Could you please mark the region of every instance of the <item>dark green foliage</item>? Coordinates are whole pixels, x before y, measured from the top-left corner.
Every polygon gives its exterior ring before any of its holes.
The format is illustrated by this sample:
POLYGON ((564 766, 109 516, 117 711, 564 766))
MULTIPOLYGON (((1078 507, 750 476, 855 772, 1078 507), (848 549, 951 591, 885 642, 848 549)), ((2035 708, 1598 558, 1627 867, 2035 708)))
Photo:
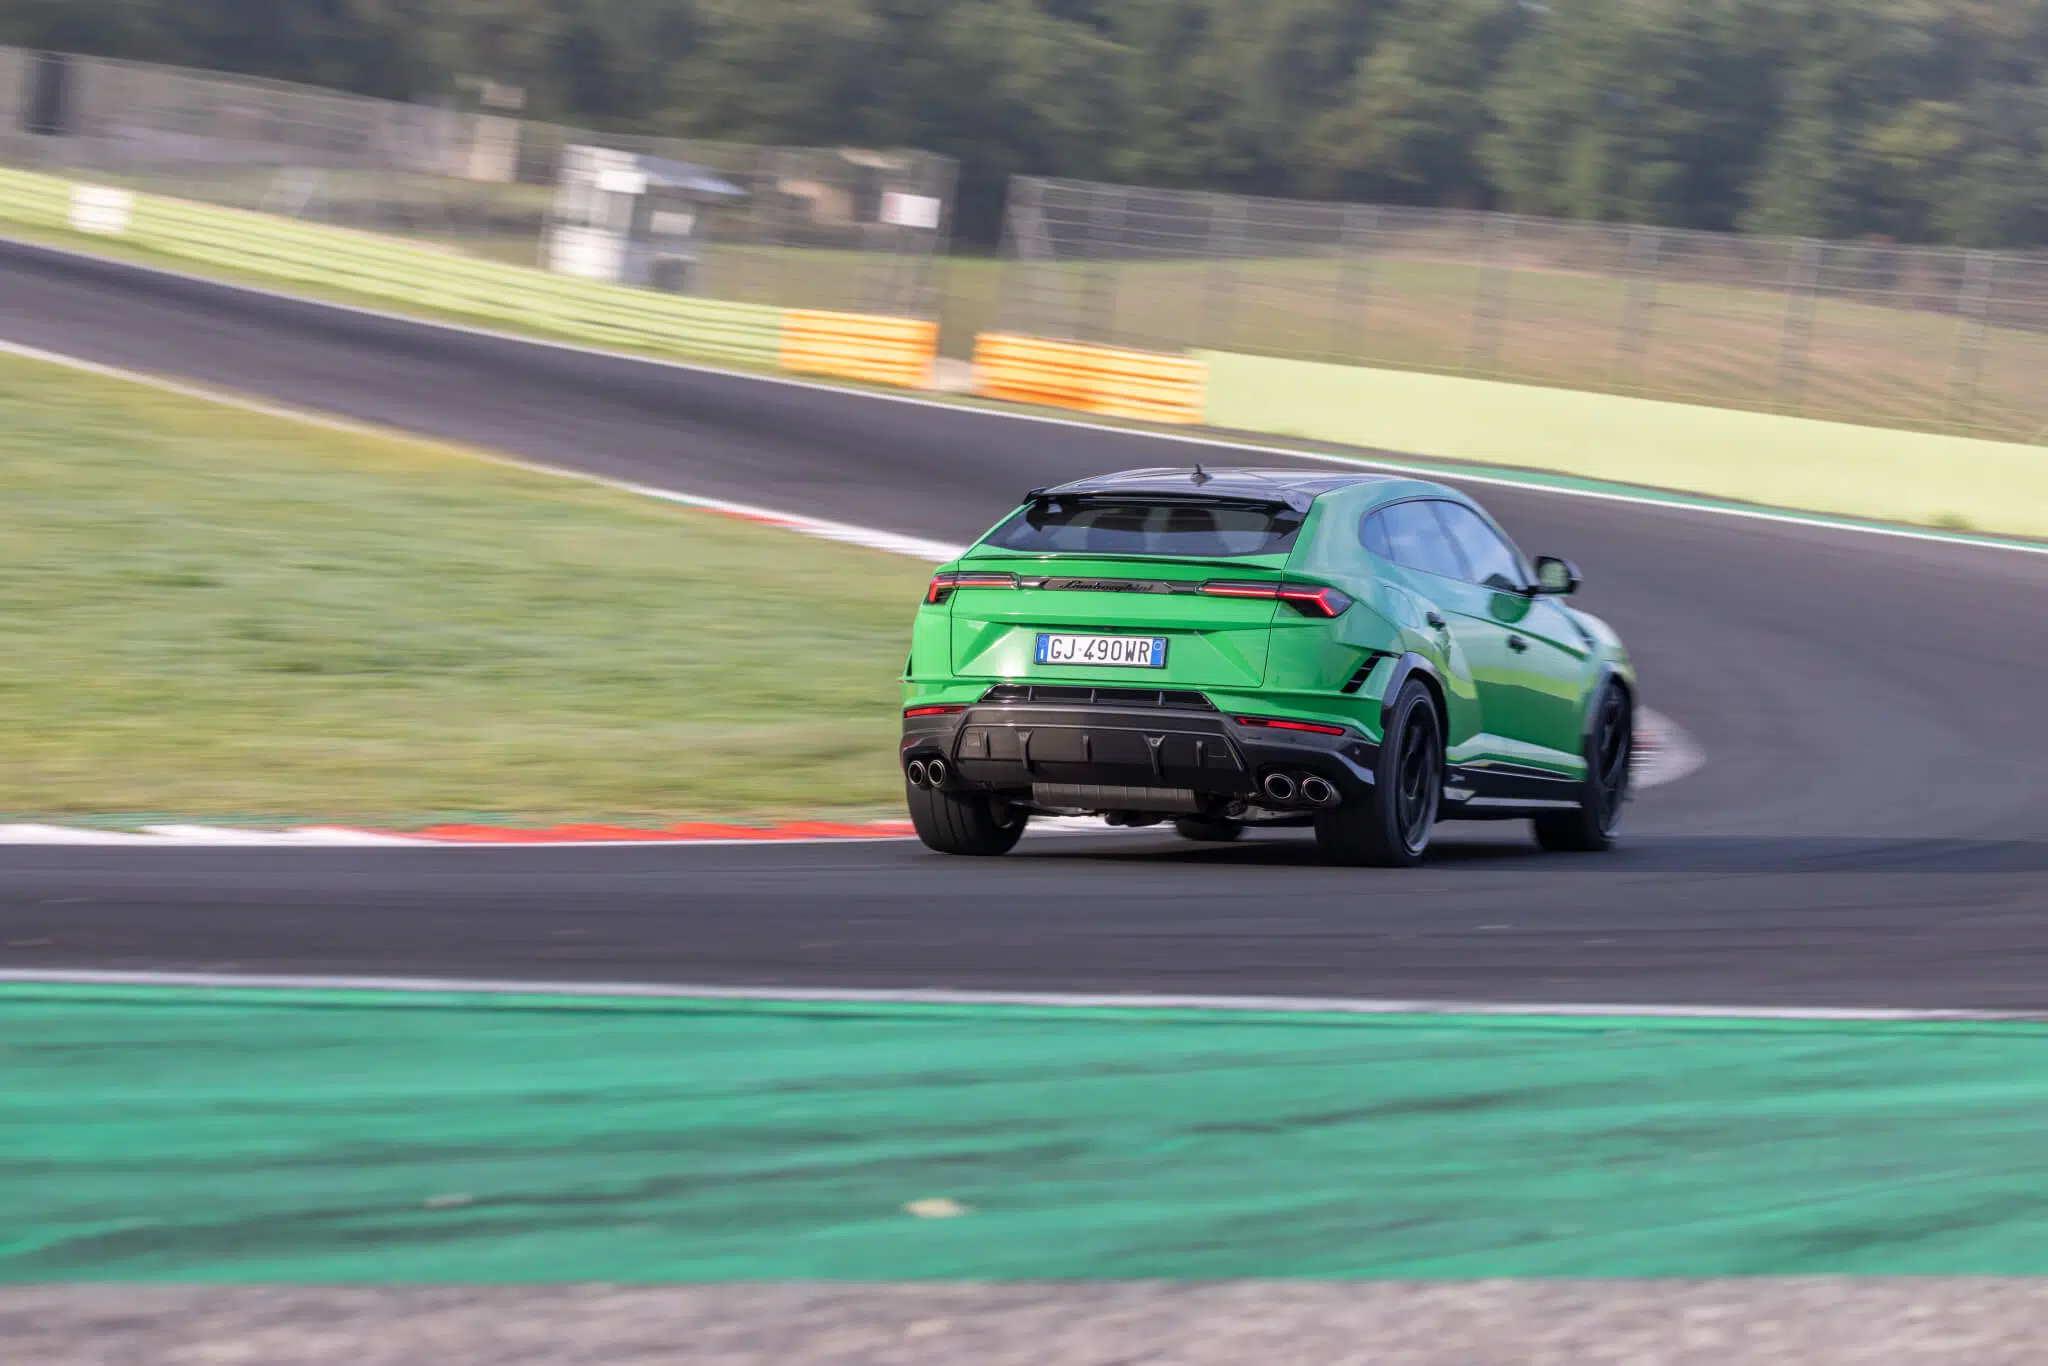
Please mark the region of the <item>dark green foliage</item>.
POLYGON ((962 235, 992 238, 1007 176, 1023 172, 1289 195, 1494 207, 1565 216, 1820 235, 2031 246, 2048 238, 2048 0, 0 0, 0 41, 220 68, 392 96, 445 96, 481 76, 524 88, 533 115, 570 122, 778 143, 912 145, 950 154, 962 163, 962 235))

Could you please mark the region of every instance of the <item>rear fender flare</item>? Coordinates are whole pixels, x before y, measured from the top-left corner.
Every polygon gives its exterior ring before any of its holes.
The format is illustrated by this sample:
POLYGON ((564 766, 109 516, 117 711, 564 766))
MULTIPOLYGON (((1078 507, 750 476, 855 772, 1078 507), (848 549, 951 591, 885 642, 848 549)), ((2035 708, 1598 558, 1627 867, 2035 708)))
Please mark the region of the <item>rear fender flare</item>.
POLYGON ((1581 706, 1582 758, 1585 744, 1590 742, 1595 715, 1594 704, 1608 686, 1617 686, 1628 699, 1632 716, 1640 709, 1640 699, 1634 682, 1614 660, 1601 663, 1584 695, 1581 706))
POLYGON ((1419 654, 1411 651, 1403 654, 1397 659, 1381 700, 1380 730, 1384 740, 1387 723, 1387 710, 1392 706, 1411 677, 1421 677, 1425 682, 1438 713, 1439 722, 1447 739, 1450 733, 1447 690, 1436 666, 1419 654))

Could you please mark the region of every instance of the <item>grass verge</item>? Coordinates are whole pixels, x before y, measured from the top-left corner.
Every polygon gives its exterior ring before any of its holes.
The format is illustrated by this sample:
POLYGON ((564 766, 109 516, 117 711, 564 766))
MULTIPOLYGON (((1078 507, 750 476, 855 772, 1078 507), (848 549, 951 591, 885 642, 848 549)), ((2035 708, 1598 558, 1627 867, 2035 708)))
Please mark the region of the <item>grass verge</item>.
POLYGON ((0 590, 9 606, 10 649, 0 656, 0 727, 9 737, 9 762, 0 768, 0 812, 38 816, 160 812, 215 819, 323 819, 403 824, 452 817, 554 820, 877 812, 893 809, 896 681, 923 565, 498 465, 423 441, 338 432, 16 358, 0 357, 0 590))

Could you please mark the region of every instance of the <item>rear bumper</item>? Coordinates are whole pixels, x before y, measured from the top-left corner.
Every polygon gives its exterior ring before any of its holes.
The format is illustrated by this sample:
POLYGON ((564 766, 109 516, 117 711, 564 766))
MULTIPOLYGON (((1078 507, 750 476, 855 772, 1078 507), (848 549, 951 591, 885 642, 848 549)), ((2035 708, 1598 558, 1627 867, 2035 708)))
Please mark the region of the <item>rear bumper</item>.
MULTIPOLYGON (((957 713, 904 718, 899 760, 945 758, 951 785, 1016 793, 1038 788, 1091 787, 1192 792, 1200 802, 1254 798, 1266 774, 1319 775, 1336 784, 1348 798, 1371 790, 1378 746, 1358 733, 1336 736, 1242 724, 1228 714, 1207 708, 1051 704, 1008 701, 976 703, 957 713)), ((1118 799, 1105 793, 1102 805, 1115 805, 1118 799)))

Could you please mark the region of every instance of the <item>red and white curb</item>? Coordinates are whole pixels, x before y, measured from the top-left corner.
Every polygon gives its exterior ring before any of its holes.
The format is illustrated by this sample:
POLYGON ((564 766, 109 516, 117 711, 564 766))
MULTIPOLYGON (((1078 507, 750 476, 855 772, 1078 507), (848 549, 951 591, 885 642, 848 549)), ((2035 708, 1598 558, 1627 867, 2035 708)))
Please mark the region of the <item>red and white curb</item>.
MULTIPOLYGON (((264 847, 468 847, 717 846, 902 841, 916 838, 909 821, 898 819, 867 822, 795 821, 766 827, 702 822, 649 827, 586 823, 549 826, 443 825, 407 831, 341 826, 307 826, 275 829, 179 824, 148 825, 129 831, 39 823, 0 824, 0 845, 259 848, 264 847)), ((1701 766, 1700 751, 1681 730, 1657 713, 1646 710, 1638 717, 1638 743, 1633 770, 1634 785, 1641 790, 1676 781, 1701 766)), ((1125 832, 1092 817, 1042 817, 1032 820, 1027 832, 1030 836, 1125 832)))
MULTIPOLYGON (((0 845, 257 848, 264 847, 470 847, 717 846, 902 841, 916 838, 909 820, 896 819, 866 822, 796 821, 766 826, 698 822, 652 827, 584 823, 537 827, 485 825, 441 825, 406 831, 344 826, 307 826, 273 829, 180 823, 148 825, 132 831, 43 823, 0 824, 0 845)), ((1700 767, 1704 756, 1679 727, 1647 708, 1638 716, 1638 740, 1632 774, 1637 790, 1677 781, 1700 767)), ((1094 817, 1039 817, 1027 827, 1029 836, 1120 832, 1094 817)))
MULTIPOLYGON (((39 823, 0 824, 0 845, 257 848, 268 847, 317 848, 365 847, 520 848, 671 846, 740 846, 903 841, 916 838, 908 820, 887 820, 864 823, 801 821, 771 827, 696 823, 657 827, 576 824, 547 827, 445 826, 406 831, 340 826, 308 826, 277 829, 179 824, 152 825, 129 831, 39 823)), ((1028 829, 1032 836, 1109 832, 1112 828, 1095 819, 1039 818, 1028 829)))

